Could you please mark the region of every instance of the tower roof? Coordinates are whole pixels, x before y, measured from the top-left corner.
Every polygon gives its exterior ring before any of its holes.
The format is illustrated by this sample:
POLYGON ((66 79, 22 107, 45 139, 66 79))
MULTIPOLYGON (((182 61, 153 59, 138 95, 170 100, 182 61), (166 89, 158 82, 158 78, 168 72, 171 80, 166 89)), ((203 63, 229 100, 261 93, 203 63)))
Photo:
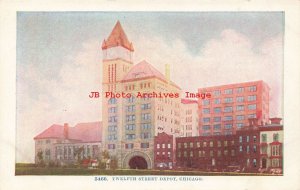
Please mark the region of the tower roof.
POLYGON ((166 79, 162 73, 161 73, 150 64, 144 60, 144 61, 141 62, 133 66, 131 70, 127 73, 123 79, 123 81, 128 81, 136 79, 148 78, 155 77, 160 79, 164 81, 166 81, 166 79))
POLYGON ((103 50, 106 49, 113 47, 121 46, 131 51, 135 51, 134 50, 132 43, 130 42, 129 41, 119 21, 118 20, 107 40, 104 39, 103 43, 102 44, 102 48, 103 50))

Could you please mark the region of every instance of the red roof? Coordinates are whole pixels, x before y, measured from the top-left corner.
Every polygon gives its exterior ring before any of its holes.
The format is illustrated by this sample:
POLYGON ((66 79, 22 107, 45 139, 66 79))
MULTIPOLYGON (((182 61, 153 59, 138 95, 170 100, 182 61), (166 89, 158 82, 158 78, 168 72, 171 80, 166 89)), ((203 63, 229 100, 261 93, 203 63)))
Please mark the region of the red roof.
POLYGON ((183 99, 181 99, 181 103, 186 104, 194 104, 192 103, 197 104, 198 103, 197 100, 183 99))
POLYGON ((102 122, 90 122, 88 123, 80 123, 78 124, 74 127, 68 127, 68 137, 66 138, 64 135, 64 126, 55 124, 51 126, 35 137, 34 136, 35 141, 37 139, 58 138, 56 139, 66 139, 78 140, 82 142, 100 142, 102 139, 102 122))
POLYGON ((150 78, 154 77, 164 80, 162 81, 166 81, 166 79, 162 73, 161 73, 150 64, 144 60, 144 61, 141 62, 133 66, 130 71, 126 74, 122 81, 128 81, 136 79, 150 78))
POLYGON ((132 43, 130 42, 129 41, 119 21, 118 20, 112 31, 110 35, 106 41, 105 38, 102 44, 102 49, 105 49, 113 47, 121 46, 131 51, 135 51, 134 50, 132 43))

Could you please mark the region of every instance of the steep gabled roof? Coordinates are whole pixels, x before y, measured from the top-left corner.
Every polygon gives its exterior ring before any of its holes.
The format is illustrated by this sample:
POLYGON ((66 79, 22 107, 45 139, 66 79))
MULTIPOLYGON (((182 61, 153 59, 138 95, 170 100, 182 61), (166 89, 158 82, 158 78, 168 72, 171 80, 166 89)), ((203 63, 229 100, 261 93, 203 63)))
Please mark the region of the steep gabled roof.
POLYGON ((102 49, 107 49, 113 47, 121 46, 131 51, 135 51, 134 50, 132 43, 130 42, 129 41, 119 21, 118 20, 107 40, 104 39, 103 43, 102 44, 102 49))
POLYGON ((126 74, 122 81, 128 81, 136 79, 140 79, 147 78, 155 77, 160 79, 164 81, 166 81, 166 79, 162 73, 161 73, 150 64, 144 60, 144 61, 141 62, 133 66, 130 71, 126 74))
POLYGON ((67 138, 65 137, 64 132, 64 126, 55 124, 51 126, 35 137, 34 136, 34 140, 41 139, 47 139, 51 138, 62 139, 68 139, 77 140, 81 142, 100 142, 102 139, 102 122, 90 122, 88 123, 80 123, 78 124, 74 127, 68 127, 68 134, 67 138))

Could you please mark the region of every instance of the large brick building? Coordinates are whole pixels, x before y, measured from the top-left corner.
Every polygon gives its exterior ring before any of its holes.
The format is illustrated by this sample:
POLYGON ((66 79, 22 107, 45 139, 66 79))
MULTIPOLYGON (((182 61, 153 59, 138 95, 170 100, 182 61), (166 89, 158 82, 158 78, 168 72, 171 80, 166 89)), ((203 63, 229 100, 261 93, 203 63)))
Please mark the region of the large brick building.
POLYGON ((153 168, 154 164, 154 156, 153 152, 154 146, 154 138, 156 134, 164 132, 168 134, 176 136, 179 132, 180 124, 180 98, 160 98, 159 93, 172 93, 180 95, 181 90, 176 84, 171 81, 168 66, 166 68, 166 75, 164 75, 147 62, 143 61, 137 64, 132 63, 132 55, 134 50, 133 45, 128 39, 120 23, 118 21, 108 38, 104 40, 102 46, 103 56, 102 69, 103 67, 102 94, 103 148, 109 151, 110 156, 115 157, 118 163, 118 168, 129 168, 136 167, 131 164, 135 160, 139 163, 145 164, 139 168, 153 168), (118 98, 105 96, 109 92, 116 94, 121 92, 132 95, 127 98, 118 98), (140 94, 148 93, 152 94, 152 98, 146 97, 142 98, 137 96, 140 94))
POLYGON ((248 125, 248 118, 257 118, 259 123, 267 123, 269 119, 269 87, 265 82, 261 81, 250 82, 233 84, 210 87, 202 88, 198 89, 199 93, 209 93, 213 96, 209 99, 198 99, 199 109, 199 134, 204 136, 213 135, 225 135, 234 134, 236 130, 248 125))
POLYGON ((178 168, 203 170, 208 171, 229 171, 252 172, 275 172, 280 173, 282 172, 283 138, 283 126, 278 121, 278 119, 271 119, 272 123, 265 125, 260 125, 257 123, 257 118, 249 119, 249 124, 242 129, 237 130, 235 135, 217 135, 190 137, 176 137, 176 167, 178 168))

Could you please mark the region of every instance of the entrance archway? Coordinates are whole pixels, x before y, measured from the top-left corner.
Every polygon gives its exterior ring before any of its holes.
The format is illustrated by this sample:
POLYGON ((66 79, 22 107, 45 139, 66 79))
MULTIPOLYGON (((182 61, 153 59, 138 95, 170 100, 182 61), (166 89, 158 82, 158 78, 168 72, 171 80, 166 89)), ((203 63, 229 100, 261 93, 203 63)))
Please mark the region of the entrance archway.
POLYGON ((125 156, 122 162, 122 168, 127 169, 133 168, 136 169, 152 169, 153 165, 153 163, 150 156, 145 152, 138 151, 134 151, 132 152, 128 152, 125 156))
POLYGON ((147 162, 143 157, 139 156, 136 156, 132 157, 129 161, 129 165, 130 169, 147 169, 148 167, 147 162))

